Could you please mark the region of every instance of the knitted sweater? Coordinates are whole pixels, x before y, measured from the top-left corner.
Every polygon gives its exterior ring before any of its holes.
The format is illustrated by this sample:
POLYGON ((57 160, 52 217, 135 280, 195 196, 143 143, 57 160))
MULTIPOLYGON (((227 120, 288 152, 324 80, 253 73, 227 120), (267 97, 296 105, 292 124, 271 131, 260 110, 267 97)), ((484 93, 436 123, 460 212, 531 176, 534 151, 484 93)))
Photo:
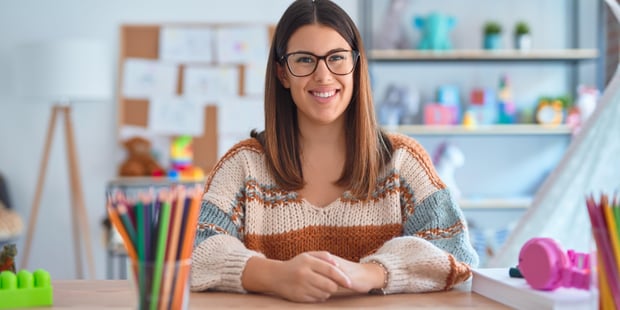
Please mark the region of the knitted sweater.
POLYGON ((428 155, 416 141, 404 135, 390 134, 390 139, 394 147, 393 158, 381 173, 372 197, 367 200, 356 199, 347 191, 339 198, 325 207, 318 208, 299 196, 295 191, 288 191, 278 187, 268 170, 262 146, 254 138, 242 141, 227 152, 213 169, 206 182, 192 259, 191 288, 195 292, 208 289, 237 292, 245 292, 241 283, 241 275, 248 259, 256 255, 279 260, 288 260, 305 251, 325 251, 355 262, 377 261, 383 264, 389 272, 386 293, 421 292, 446 290, 468 279, 471 274, 470 268, 478 265, 478 257, 470 243, 463 214, 436 173, 428 155))

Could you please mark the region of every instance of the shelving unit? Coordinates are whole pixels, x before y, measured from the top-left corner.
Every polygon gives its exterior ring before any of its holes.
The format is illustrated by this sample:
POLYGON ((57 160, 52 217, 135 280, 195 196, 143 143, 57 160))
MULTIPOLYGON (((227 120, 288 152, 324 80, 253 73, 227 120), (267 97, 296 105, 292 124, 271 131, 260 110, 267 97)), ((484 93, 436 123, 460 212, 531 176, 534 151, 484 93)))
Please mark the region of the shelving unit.
POLYGON ((481 125, 473 127, 468 127, 460 125, 449 126, 431 125, 403 125, 396 127, 385 127, 386 129, 410 135, 439 135, 443 136, 466 135, 569 135, 573 132, 569 126, 565 125, 549 126, 533 124, 515 124, 513 125, 481 125))
POLYGON ((519 197, 517 198, 507 198, 501 199, 497 198, 491 199, 465 199, 459 200, 459 204, 461 208, 466 210, 471 209, 527 209, 530 205, 532 201, 532 197, 519 197))
MULTIPOLYGON (((401 23, 410 39, 411 49, 375 49, 372 41, 375 33, 382 25, 381 20, 390 1, 360 0, 361 25, 377 106, 383 102, 384 92, 390 85, 411 88, 421 97, 420 103, 433 102, 433 95, 439 85, 451 85, 459 87, 461 101, 466 108, 471 88, 497 87, 499 79, 504 73, 509 76, 517 108, 528 108, 532 114, 537 100, 542 96, 576 95, 577 86, 592 72, 597 81, 591 84, 601 88, 599 26, 596 15, 590 20, 602 7, 602 1, 556 0, 542 3, 538 1, 500 2, 489 0, 477 0, 465 3, 457 0, 434 1, 430 0, 410 1, 409 6, 404 9, 401 23), (423 16, 433 11, 437 11, 456 17, 456 28, 450 33, 454 49, 446 51, 415 50, 421 31, 413 29, 412 16, 423 16), (531 50, 523 51, 506 47, 498 50, 480 50, 482 34, 481 27, 488 20, 497 20, 504 25, 504 40, 512 38, 512 24, 521 19, 527 20, 536 39, 531 50), (471 5, 476 6, 476 10, 466 10, 471 5), (552 21, 553 25, 542 20, 552 21)), ((535 124, 479 125, 474 127, 423 125, 384 126, 386 130, 406 134, 418 140, 431 156, 442 142, 455 144, 465 154, 465 164, 455 170, 455 178, 463 196, 458 202, 468 219, 479 229, 499 232, 507 230, 530 206, 538 188, 563 155, 572 138, 572 128, 566 125, 544 126, 535 124)))
POLYGON ((368 51, 368 56, 370 61, 379 61, 383 62, 396 61, 481 61, 485 62, 500 61, 516 61, 539 62, 574 62, 597 59, 599 55, 597 49, 570 49, 548 50, 538 50, 522 51, 510 49, 502 50, 468 50, 464 49, 458 50, 441 51, 409 50, 378 50, 374 49, 368 51))

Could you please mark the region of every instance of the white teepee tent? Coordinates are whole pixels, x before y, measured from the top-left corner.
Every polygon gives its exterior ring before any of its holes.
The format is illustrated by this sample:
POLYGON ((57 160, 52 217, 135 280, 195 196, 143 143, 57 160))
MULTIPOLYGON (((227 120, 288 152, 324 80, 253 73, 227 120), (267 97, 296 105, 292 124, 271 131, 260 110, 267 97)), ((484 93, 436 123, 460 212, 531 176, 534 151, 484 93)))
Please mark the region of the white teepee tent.
MULTIPOLYGON (((594 194, 596 198, 601 193, 612 193, 620 188, 620 74, 618 70, 604 91, 595 111, 572 142, 560 163, 538 191, 529 209, 519 221, 505 243, 494 257, 489 260, 487 267, 505 267, 517 265, 518 254, 523 244, 532 237, 550 237, 555 239, 566 249, 574 249, 580 251, 588 251, 594 242, 591 237, 590 224, 585 202, 586 195, 594 194)), ((620 20, 620 7, 615 0, 606 0, 607 4, 611 7, 616 19, 620 20)))

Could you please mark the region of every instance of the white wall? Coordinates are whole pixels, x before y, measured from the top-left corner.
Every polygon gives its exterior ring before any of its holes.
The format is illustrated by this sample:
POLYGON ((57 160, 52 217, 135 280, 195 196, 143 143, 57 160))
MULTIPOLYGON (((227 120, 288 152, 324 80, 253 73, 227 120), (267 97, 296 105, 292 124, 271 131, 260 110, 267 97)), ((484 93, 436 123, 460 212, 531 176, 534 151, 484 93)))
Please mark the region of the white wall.
MULTIPOLYGON (((90 38, 101 39, 108 43, 116 63, 120 24, 127 23, 201 22, 257 22, 276 23, 282 13, 291 1, 287 0, 254 1, 250 0, 205 1, 201 0, 134 0, 130 1, 116 0, 99 1, 89 0, 1 0, 0 5, 0 115, 0 171, 6 176, 14 207, 27 223, 31 210, 49 117, 51 104, 18 98, 13 91, 11 69, 15 48, 22 43, 70 38, 90 38)), ((75 105, 72 111, 82 180, 96 265, 96 278, 105 278, 105 259, 100 222, 104 216, 105 183, 116 175, 118 149, 116 138, 116 103, 112 98, 109 102, 75 105)), ((69 181, 65 152, 65 143, 62 128, 57 126, 33 242, 30 255, 28 269, 46 268, 55 279, 68 279, 76 277, 71 232, 69 181)), ((339 4, 357 21, 357 0, 338 0, 339 4)), ((18 250, 22 250, 25 234, 18 244, 18 250)))

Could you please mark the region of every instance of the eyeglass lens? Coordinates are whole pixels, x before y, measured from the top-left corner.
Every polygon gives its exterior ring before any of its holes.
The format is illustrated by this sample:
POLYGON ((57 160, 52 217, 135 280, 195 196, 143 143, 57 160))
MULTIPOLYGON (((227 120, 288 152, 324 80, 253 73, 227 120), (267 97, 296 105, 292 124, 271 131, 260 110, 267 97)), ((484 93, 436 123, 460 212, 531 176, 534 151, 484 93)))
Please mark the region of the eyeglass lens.
POLYGON ((312 74, 317 68, 319 60, 323 59, 331 72, 338 75, 345 75, 351 73, 353 70, 357 59, 355 51, 338 51, 324 56, 317 56, 309 53, 303 52, 292 53, 286 56, 287 62, 289 69, 294 76, 306 76, 312 74))

